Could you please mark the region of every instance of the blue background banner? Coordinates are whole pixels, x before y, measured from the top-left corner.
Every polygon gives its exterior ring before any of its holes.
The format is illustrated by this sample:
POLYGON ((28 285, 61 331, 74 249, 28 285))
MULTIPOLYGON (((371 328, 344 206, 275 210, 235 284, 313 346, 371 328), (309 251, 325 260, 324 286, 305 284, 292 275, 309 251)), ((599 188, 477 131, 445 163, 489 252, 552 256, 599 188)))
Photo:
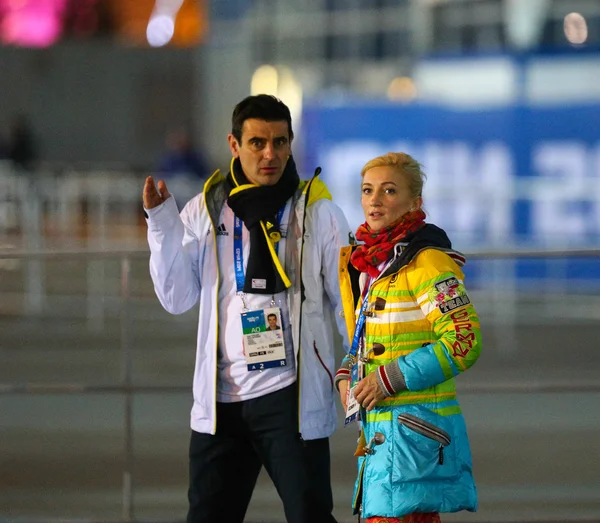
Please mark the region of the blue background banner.
POLYGON ((394 103, 345 100, 334 102, 316 101, 305 105, 303 119, 303 165, 307 173, 319 164, 323 169, 322 177, 345 212, 353 229, 364 220, 360 206, 360 170, 369 159, 390 151, 406 151, 419 161, 428 177, 425 187, 424 204, 429 220, 446 229, 458 249, 501 248, 520 245, 563 248, 600 245, 600 106, 511 107, 481 110, 463 110, 437 106, 405 105, 394 103))

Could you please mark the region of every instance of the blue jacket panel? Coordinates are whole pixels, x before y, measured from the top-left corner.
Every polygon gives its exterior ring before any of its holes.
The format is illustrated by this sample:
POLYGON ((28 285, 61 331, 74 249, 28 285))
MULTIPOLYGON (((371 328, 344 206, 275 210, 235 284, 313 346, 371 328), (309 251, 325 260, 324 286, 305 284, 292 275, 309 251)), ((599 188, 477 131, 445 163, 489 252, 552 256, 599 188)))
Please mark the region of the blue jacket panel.
POLYGON ((462 414, 443 416, 436 413, 425 405, 401 405, 377 408, 367 415, 367 420, 363 425, 366 441, 370 442, 376 432, 382 433, 386 441, 374 447, 375 453, 359 458, 358 463, 359 475, 356 482, 354 494, 354 509, 356 514, 363 499, 362 517, 382 516, 387 517, 397 517, 411 513, 473 511, 477 510, 477 495, 472 473, 472 461, 465 423, 462 414))

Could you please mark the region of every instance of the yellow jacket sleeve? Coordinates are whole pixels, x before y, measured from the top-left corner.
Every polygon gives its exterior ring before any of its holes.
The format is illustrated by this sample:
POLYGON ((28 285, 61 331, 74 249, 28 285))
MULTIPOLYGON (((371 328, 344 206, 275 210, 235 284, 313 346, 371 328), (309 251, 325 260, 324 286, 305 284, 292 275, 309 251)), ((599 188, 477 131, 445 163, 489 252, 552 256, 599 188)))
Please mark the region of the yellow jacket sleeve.
POLYGON ((481 337, 479 319, 464 285, 464 275, 452 258, 443 251, 435 249, 427 249, 418 254, 407 270, 408 289, 414 297, 430 324, 437 340, 401 358, 398 364, 403 375, 408 390, 421 390, 443 382, 472 366, 479 356, 481 349, 481 337))

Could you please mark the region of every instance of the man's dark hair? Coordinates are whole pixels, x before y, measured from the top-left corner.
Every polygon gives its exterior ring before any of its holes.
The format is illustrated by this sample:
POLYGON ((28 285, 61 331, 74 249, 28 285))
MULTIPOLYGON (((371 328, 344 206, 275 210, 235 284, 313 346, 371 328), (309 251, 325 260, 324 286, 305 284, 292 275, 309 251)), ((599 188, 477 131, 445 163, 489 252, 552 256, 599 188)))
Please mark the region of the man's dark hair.
POLYGON ((232 115, 232 133, 238 142, 241 142, 242 136, 242 129, 244 122, 248 119, 257 119, 269 122, 278 121, 287 121, 289 133, 288 139, 293 136, 291 117, 289 109, 281 100, 271 95, 261 94, 247 97, 237 104, 232 115))
POLYGON ((276 314, 272 313, 268 315, 267 318, 268 319, 272 317, 276 318, 277 320, 277 318, 276 314))

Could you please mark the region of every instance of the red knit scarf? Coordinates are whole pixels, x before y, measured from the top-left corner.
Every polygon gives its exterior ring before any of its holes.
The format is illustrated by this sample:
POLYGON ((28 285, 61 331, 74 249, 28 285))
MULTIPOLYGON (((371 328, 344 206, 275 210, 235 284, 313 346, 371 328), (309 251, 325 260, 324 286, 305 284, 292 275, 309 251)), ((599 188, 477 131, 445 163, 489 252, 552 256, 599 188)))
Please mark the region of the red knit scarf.
POLYGON ((355 249, 351 257, 351 262, 354 267, 361 272, 366 272, 372 277, 376 278, 379 274, 378 266, 390 258, 395 245, 409 234, 415 232, 425 225, 424 219, 426 215, 422 210, 406 212, 399 220, 377 231, 372 231, 366 222, 359 227, 356 233, 356 239, 365 243, 355 249))

